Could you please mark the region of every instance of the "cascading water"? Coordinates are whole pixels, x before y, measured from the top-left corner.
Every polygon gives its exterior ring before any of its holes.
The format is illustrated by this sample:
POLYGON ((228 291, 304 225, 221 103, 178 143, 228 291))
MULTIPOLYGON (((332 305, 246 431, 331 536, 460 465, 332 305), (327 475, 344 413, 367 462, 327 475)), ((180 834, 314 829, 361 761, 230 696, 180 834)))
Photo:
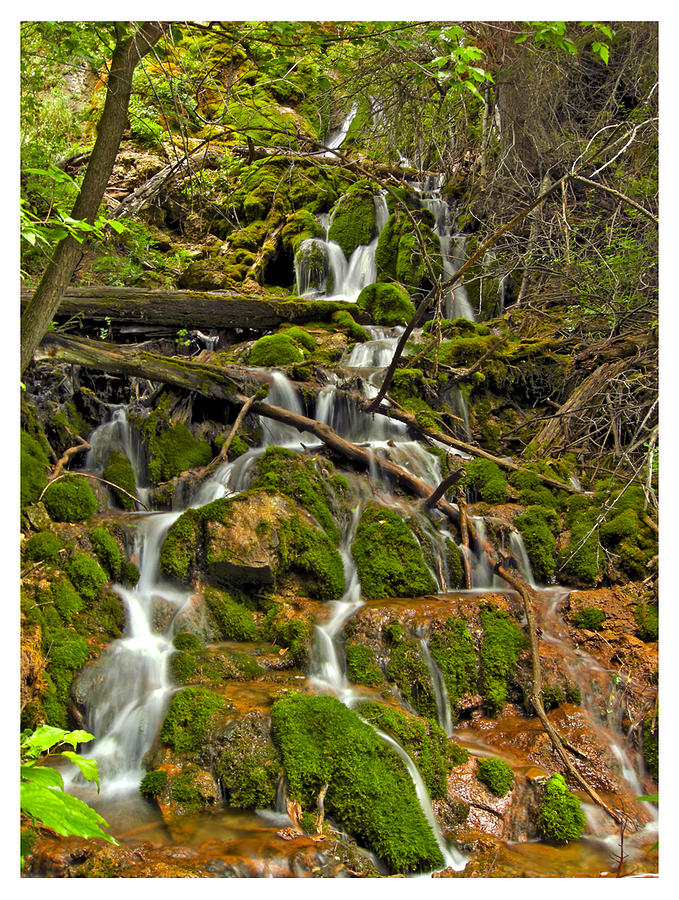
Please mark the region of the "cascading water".
POLYGON ((346 137, 358 110, 358 103, 354 102, 349 112, 343 121, 339 129, 332 133, 327 139, 325 145, 328 149, 322 154, 327 157, 334 157, 337 155, 331 151, 338 149, 343 143, 346 137))
POLYGON ((422 655, 429 671, 434 691, 437 708, 437 715, 439 724, 449 738, 453 735, 453 726, 450 703, 445 682, 439 668, 431 655, 427 641, 421 638, 420 643, 422 655))

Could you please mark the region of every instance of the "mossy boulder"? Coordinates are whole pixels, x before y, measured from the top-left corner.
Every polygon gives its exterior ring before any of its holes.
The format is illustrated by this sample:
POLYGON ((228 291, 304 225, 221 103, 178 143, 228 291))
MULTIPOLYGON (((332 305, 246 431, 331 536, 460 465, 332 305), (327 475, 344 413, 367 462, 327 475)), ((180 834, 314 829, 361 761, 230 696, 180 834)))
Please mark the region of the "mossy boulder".
POLYGON ((504 504, 507 499, 507 482, 502 470, 492 460, 477 458, 465 464, 465 475, 461 483, 466 487, 470 488, 478 499, 491 504, 504 504))
POLYGON ((89 537, 90 541, 99 561, 108 573, 112 580, 116 581, 120 580, 123 573, 123 556, 119 545, 115 538, 103 527, 97 527, 89 532, 89 537))
POLYGON ((477 658, 474 643, 466 623, 460 616, 451 616, 442 623, 437 621, 433 623, 428 645, 430 652, 440 671, 445 683, 452 714, 456 714, 458 701, 466 694, 475 692, 477 679, 477 658))
POLYGON ((181 422, 155 434, 147 419, 147 424, 143 430, 148 452, 148 466, 149 476, 153 484, 167 481, 187 470, 206 465, 212 457, 210 445, 194 436, 185 423, 181 422))
POLYGON ((98 501, 86 478, 79 476, 73 475, 54 481, 46 490, 43 497, 43 501, 48 513, 54 521, 63 522, 80 522, 88 519, 98 510, 98 501))
POLYGON ((375 324, 386 326, 405 325, 415 315, 415 307, 405 289, 396 283, 382 283, 378 282, 364 287, 358 297, 356 303, 359 308, 365 310, 375 324))
POLYGON ((419 642, 409 637, 396 622, 385 629, 391 643, 389 659, 386 670, 387 678, 396 684, 404 698, 418 714, 432 721, 436 721, 437 711, 435 692, 429 668, 424 658, 419 642))
POLYGON ((573 616, 573 622, 576 627, 580 629, 584 629, 596 632, 600 631, 606 618, 606 613, 602 609, 591 606, 580 608, 573 616))
POLYGON ((222 697, 205 688, 199 687, 188 687, 175 695, 165 716, 160 732, 160 740, 178 752, 197 752, 202 750, 209 737, 222 726, 227 705, 222 697))
POLYGON ((266 367, 283 366, 303 362, 307 357, 304 347, 295 341, 288 333, 278 333, 270 335, 266 335, 257 340, 250 350, 248 361, 250 365, 266 367))
POLYGON ((289 215, 281 233, 281 241, 284 248, 294 256, 304 240, 324 237, 325 233, 323 228, 315 217, 307 209, 301 209, 289 215))
POLYGON ((211 615, 217 625, 221 638, 225 640, 242 641, 252 641, 257 639, 258 631, 251 610, 235 600, 226 592, 206 586, 203 592, 204 598, 211 615))
POLYGON ((369 601, 389 597, 411 597, 437 591, 436 584, 424 560, 421 547, 412 531, 399 515, 386 507, 367 505, 362 514, 351 550, 356 563, 362 592, 369 601))
POLYGON ((81 597, 90 603, 98 599, 104 586, 109 579, 106 573, 92 557, 84 553, 78 552, 73 555, 66 565, 66 571, 71 581, 81 597))
POLYGON ((377 854, 392 873, 426 871, 443 866, 443 858, 433 833, 425 818, 416 796, 411 779, 397 755, 380 740, 372 728, 334 697, 292 694, 274 703, 271 714, 273 739, 281 754, 286 774, 289 796, 300 803, 304 812, 314 813, 319 793, 326 783, 325 808, 327 813, 361 843, 377 854))
POLYGON ((560 774, 553 774, 545 786, 536 818, 536 823, 539 834, 545 841, 561 844, 578 840, 584 829, 586 821, 578 799, 568 788, 564 779, 560 774))
POLYGON ((275 804, 280 764, 276 749, 271 740, 270 733, 261 713, 257 711, 251 711, 228 732, 222 742, 223 750, 217 764, 216 771, 225 793, 225 798, 228 805, 240 808, 273 808, 275 804))
POLYGON ((413 211, 413 216, 419 220, 418 225, 429 266, 425 262, 420 242, 416 236, 413 223, 402 209, 391 215, 380 233, 376 249, 375 260, 379 281, 396 281, 403 285, 410 293, 425 290, 432 286, 431 268, 435 280, 442 275, 443 268, 440 250, 440 240, 426 221, 426 210, 413 211))
POLYGON ((24 559, 31 561, 55 562, 58 560, 59 552, 63 545, 58 536, 48 531, 42 531, 31 536, 24 545, 23 550, 24 559))
POLYGON ((534 575, 541 583, 548 584, 552 581, 555 569, 556 538, 554 532, 558 527, 558 519, 555 515, 553 510, 543 506, 530 506, 524 514, 517 517, 514 521, 522 536, 534 575))
POLYGON ((384 678, 380 669, 375 660, 373 652, 368 645, 354 642, 348 642, 345 647, 345 654, 348 677, 352 682, 369 686, 376 686, 384 682, 384 678))
POLYGON ((354 187, 339 199, 332 212, 332 219, 328 233, 328 239, 338 244, 348 259, 359 245, 367 245, 377 235, 375 208, 372 189, 359 184, 354 187))
POLYGON ((35 438, 22 429, 20 440, 20 471, 21 485, 20 489, 21 505, 23 507, 36 501, 47 483, 47 474, 49 470, 49 456, 46 447, 35 438))
POLYGON ((103 473, 104 479, 124 490, 118 490, 114 487, 112 492, 117 503, 124 509, 130 510, 134 508, 134 500, 132 499, 136 492, 136 488, 134 472, 129 460, 124 453, 113 451, 109 457, 108 461, 103 473))

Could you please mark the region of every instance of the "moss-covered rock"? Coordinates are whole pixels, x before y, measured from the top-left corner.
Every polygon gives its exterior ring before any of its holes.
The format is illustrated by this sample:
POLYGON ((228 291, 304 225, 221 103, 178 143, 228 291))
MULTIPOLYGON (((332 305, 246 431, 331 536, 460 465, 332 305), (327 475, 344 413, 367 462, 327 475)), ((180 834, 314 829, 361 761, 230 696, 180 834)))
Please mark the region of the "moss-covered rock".
POLYGON ((218 626, 220 635, 224 640, 245 641, 257 640, 258 632, 251 610, 236 601, 226 592, 214 588, 206 587, 204 591, 204 598, 211 614, 218 626))
POLYGON ((338 310, 332 316, 331 321, 336 328, 346 333, 355 341, 364 342, 369 339, 369 335, 365 328, 355 320, 349 311, 345 310, 338 310))
POLYGON ((181 422, 154 435, 150 425, 144 427, 144 436, 146 440, 149 458, 148 465, 149 476, 153 484, 158 484, 193 468, 206 465, 212 456, 209 444, 194 437, 185 423, 181 422))
POLYGON ((363 702, 359 708, 360 715, 371 724, 395 738, 411 757, 415 763, 426 785, 432 799, 443 799, 447 792, 447 775, 454 766, 462 764, 468 757, 466 751, 453 742, 449 743, 444 732, 436 723, 409 715, 391 706, 373 702, 363 702))
POLYGON ((429 642, 429 650, 440 671, 445 683, 452 714, 456 714, 458 702, 462 696, 475 691, 477 678, 477 659, 473 640, 465 621, 460 616, 451 616, 444 623, 433 622, 429 642))
POLYGON ((356 562, 362 593, 368 599, 373 600, 388 597, 410 597, 436 591, 436 584, 425 563, 421 547, 410 528, 393 510, 370 504, 363 510, 351 551, 356 562))
POLYGON ((108 573, 112 580, 116 581, 120 580, 123 572, 123 556, 119 545, 115 538, 103 527, 98 527, 89 531, 89 537, 90 541, 99 561, 108 573))
POLYGON ((526 644, 526 638, 507 612, 494 606, 483 604, 478 612, 483 630, 483 640, 480 653, 480 684, 486 710, 493 716, 501 713, 507 698, 509 681, 515 672, 519 657, 526 644))
POLYGON ((394 630, 391 634, 392 645, 386 672, 388 679, 396 683, 402 695, 417 713, 430 720, 436 721, 437 713, 436 698, 430 672, 418 642, 394 630))
POLYGON ((273 808, 275 803, 280 765, 276 749, 271 740, 268 728, 260 712, 251 711, 223 739, 223 751, 217 764, 216 771, 225 793, 226 802, 231 806, 242 808, 273 808))
POLYGON ((348 259, 359 245, 367 245, 377 235, 375 209, 372 189, 358 183, 347 193, 341 197, 333 209, 331 222, 328 233, 328 239, 337 243, 348 259))
POLYGON ((44 504, 50 516, 54 521, 65 522, 79 522, 87 520, 97 511, 98 503, 95 495, 86 478, 73 475, 55 481, 46 489, 43 498, 44 504))
MULTIPOLYGON (((379 281, 399 281, 409 292, 422 290, 432 286, 431 275, 423 257, 420 243, 417 239, 411 219, 401 210, 390 216, 380 234, 376 250, 375 260, 379 281)), ((427 256, 435 278, 439 277, 443 272, 439 239, 430 226, 424 221, 427 211, 419 210, 413 213, 414 217, 420 220, 418 225, 427 256)))
POLYGON ((494 794, 499 797, 503 797, 513 788, 515 779, 514 774, 510 766, 504 761, 500 759, 492 757, 477 760, 477 776, 489 789, 494 794))
POLYGON ((369 686, 374 686, 383 683, 384 679, 381 671, 375 660, 374 654, 368 645, 354 642, 348 642, 345 647, 345 653, 348 677, 352 682, 369 686))
POLYGON ((134 501, 128 494, 135 495, 136 488, 134 472, 127 456, 123 453, 112 451, 103 473, 103 478, 122 489, 124 491, 113 489, 113 494, 118 504, 124 509, 134 509, 134 501))
POLYGON ((20 468, 21 486, 20 491, 22 507, 36 501, 47 483, 47 474, 49 470, 49 457, 47 449, 35 438, 22 429, 20 441, 20 468))
POLYGON ((657 782, 659 773, 659 719, 658 715, 649 714, 644 720, 642 733, 643 739, 643 752, 644 760, 648 769, 657 782))
POLYGON ((563 777, 559 774, 553 774, 545 786, 543 796, 541 800, 536 818, 536 823, 539 833, 544 840, 560 844, 578 840, 586 824, 585 816, 575 795, 569 790, 563 777))
POLYGON ((555 569, 555 562, 556 540, 554 532, 554 511, 542 506, 530 506, 524 514, 517 517, 514 521, 522 536, 534 575, 541 583, 548 584, 552 581, 555 569))
POLYGON ((251 365, 266 367, 283 366, 303 362, 307 357, 304 348, 301 346, 286 333, 277 333, 259 338, 252 347, 247 360, 251 365))
POLYGON ((156 799, 162 792, 167 782, 168 774, 165 770, 153 770, 146 773, 140 784, 140 792, 145 799, 150 800, 156 799))
POLYGON ((274 703, 271 714, 273 737, 282 757, 290 796, 301 804, 303 810, 309 813, 315 810, 317 797, 326 783, 325 806, 327 813, 360 842, 378 855, 392 872, 409 872, 440 867, 443 863, 441 852, 417 800, 411 780, 400 760, 357 715, 332 697, 314 697, 292 694, 274 703))
POLYGON ((311 640, 312 625, 308 616, 296 612, 289 607, 278 604, 274 604, 265 617, 261 627, 262 636, 276 646, 289 650, 290 658, 293 664, 302 667, 308 663, 311 640))
POLYGON ((378 282, 367 286, 362 290, 357 299, 357 306, 365 311, 377 325, 391 326, 404 325, 415 315, 415 308, 406 290, 397 283, 382 283, 378 282))
POLYGON ((107 574, 93 558, 84 553, 75 553, 66 564, 66 571, 71 581, 82 598, 91 603, 98 599, 104 586, 108 580, 107 574))
POLYGON ((582 608, 575 613, 573 617, 573 623, 577 628, 590 630, 595 632, 600 631, 603 623, 606 618, 606 613, 598 607, 588 606, 582 608))
POLYGON ((34 561, 57 562, 59 551, 62 547, 62 542, 56 535, 46 531, 42 531, 31 536, 26 542, 23 548, 23 553, 26 560, 34 561))
POLYGON ((160 740, 178 752, 200 751, 213 731, 222 721, 220 714, 226 710, 226 704, 223 698, 208 689, 200 687, 188 687, 175 695, 165 716, 160 732, 160 740))
POLYGON ((477 458, 465 463, 466 474, 461 482, 464 486, 473 490, 478 499, 488 503, 497 504, 505 503, 507 499, 507 481, 502 471, 493 461, 482 458, 477 458))
POLYGON ((278 529, 280 560, 283 567, 301 574, 311 596, 324 601, 337 600, 342 596, 346 587, 343 564, 340 555, 327 534, 309 525, 298 515, 278 524, 278 529))

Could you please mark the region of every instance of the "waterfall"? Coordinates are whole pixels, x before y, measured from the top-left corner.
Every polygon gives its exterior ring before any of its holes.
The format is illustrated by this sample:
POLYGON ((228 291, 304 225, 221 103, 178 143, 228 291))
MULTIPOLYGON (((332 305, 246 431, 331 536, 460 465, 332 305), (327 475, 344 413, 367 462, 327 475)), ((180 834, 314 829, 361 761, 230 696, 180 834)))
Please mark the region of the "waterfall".
POLYGON ((511 530, 510 535, 510 549, 513 556, 518 562, 521 574, 525 581, 532 587, 537 587, 530 562, 522 536, 518 531, 511 530))
POLYGON ((426 640, 421 638, 420 643, 422 654, 428 668, 434 690, 437 708, 437 713, 438 721, 446 736, 451 737, 453 734, 453 725, 449 699, 446 686, 440 670, 431 654, 426 640))
POLYGON ((328 157, 334 157, 337 155, 331 151, 338 149, 344 141, 347 135, 352 122, 356 115, 358 110, 358 102, 354 102, 349 112, 343 121, 339 129, 332 133, 328 138, 325 145, 328 149, 324 152, 323 156, 328 157))

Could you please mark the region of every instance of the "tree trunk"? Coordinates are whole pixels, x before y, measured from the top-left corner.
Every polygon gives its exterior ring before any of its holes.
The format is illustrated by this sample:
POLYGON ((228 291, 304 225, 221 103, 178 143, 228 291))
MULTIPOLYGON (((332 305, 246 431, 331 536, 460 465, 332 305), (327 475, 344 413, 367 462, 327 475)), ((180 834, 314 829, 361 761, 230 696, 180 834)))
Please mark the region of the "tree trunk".
MULTIPOLYGON (((312 321, 328 321, 338 310, 346 310, 356 315, 359 311, 354 303, 340 301, 280 300, 265 299, 247 294, 95 286, 86 288, 73 288, 64 293, 59 308, 59 317, 68 318, 80 314, 86 322, 102 324, 108 320, 114 325, 160 325, 175 330, 182 328, 199 329, 243 328, 266 331, 274 329, 286 322, 302 323, 312 321)), ((22 304, 30 305, 27 292, 22 294, 22 304)))
MULTIPOLYGON (((124 40, 118 38, 111 62, 104 108, 99 124, 97 137, 80 190, 71 214, 72 219, 94 222, 113 168, 126 123, 134 69, 141 58, 150 51, 163 33, 163 25, 159 22, 146 22, 135 30, 131 38, 124 40)), ((27 367, 37 346, 48 328, 65 290, 72 277, 81 255, 81 246, 71 235, 59 242, 36 290, 21 319, 21 373, 27 367)))

